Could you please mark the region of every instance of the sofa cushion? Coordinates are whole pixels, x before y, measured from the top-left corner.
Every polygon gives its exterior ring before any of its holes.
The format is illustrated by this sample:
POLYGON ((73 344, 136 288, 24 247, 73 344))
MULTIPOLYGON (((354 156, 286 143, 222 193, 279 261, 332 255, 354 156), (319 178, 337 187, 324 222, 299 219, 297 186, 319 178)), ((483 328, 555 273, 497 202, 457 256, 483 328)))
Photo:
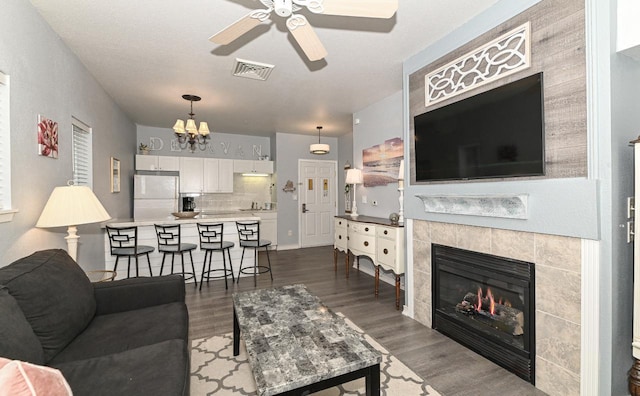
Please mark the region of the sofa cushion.
POLYGON ((10 295, 8 290, 4 287, 0 286, 0 355, 7 358, 21 360, 39 364, 44 364, 44 353, 40 342, 34 333, 29 323, 22 312, 16 300, 10 295))
POLYGON ((17 302, 43 347, 45 362, 47 362, 61 350, 86 327, 95 314, 95 301, 93 287, 85 273, 65 251, 60 249, 52 249, 37 252, 0 269, 0 284, 6 286, 17 302))
POLYGON ((0 357, 0 396, 35 396, 39 395, 56 396, 72 396, 72 391, 62 374, 59 370, 44 366, 37 365, 17 360, 11 360, 0 357))
POLYGON ((188 395, 189 387, 189 371, 190 367, 188 345, 185 340, 171 340, 118 353, 89 359, 57 364, 53 367, 60 369, 70 385, 75 396, 89 395, 93 396, 110 395, 188 395))
POLYGON ((188 340, 188 312, 185 303, 171 303, 135 310, 105 315, 97 315, 85 330, 62 351, 51 360, 50 364, 86 359, 124 351, 173 339, 188 340))

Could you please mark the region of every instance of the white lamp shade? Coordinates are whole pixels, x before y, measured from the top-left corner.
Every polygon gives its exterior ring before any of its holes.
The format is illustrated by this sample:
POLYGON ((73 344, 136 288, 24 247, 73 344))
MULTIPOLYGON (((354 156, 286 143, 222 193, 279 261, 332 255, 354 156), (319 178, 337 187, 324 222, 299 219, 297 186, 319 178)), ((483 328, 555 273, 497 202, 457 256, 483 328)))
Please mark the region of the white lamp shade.
POLYGON ((404 159, 400 161, 399 169, 398 180, 404 180, 404 159))
POLYGON ((354 169, 348 169, 347 172, 345 184, 362 184, 363 182, 363 176, 361 171, 362 170, 353 168, 354 169))
POLYGON ((209 134, 210 133, 207 122, 201 122, 199 127, 199 131, 198 131, 200 135, 205 136, 209 134))
POLYGON ((66 226, 72 226, 100 222, 111 219, 111 217, 104 208, 91 189, 86 186, 72 186, 56 187, 51 194, 37 222, 36 227, 44 228, 66 226))
POLYGON ((181 134, 185 133, 185 125, 183 120, 179 119, 178 119, 175 124, 174 123, 173 129, 175 133, 181 134))
POLYGON ((197 134, 197 128, 194 120, 192 119, 188 119, 186 125, 186 131, 192 134, 197 134))
POLYGON ((330 146, 327 144, 321 144, 317 143, 319 144, 311 144, 310 147, 310 153, 317 154, 326 154, 330 152, 330 146))

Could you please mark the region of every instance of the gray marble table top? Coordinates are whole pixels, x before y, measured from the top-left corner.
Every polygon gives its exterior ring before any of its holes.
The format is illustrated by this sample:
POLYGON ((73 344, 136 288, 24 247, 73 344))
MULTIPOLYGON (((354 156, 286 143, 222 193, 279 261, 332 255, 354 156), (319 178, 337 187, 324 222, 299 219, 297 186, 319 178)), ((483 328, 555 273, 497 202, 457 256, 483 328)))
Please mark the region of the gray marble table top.
POLYGON ((368 343, 341 318, 323 304, 318 297, 311 294, 304 285, 301 284, 233 294, 234 307, 240 328, 241 337, 245 342, 249 361, 256 383, 258 396, 269 396, 311 384, 378 364, 381 360, 380 353, 368 343))

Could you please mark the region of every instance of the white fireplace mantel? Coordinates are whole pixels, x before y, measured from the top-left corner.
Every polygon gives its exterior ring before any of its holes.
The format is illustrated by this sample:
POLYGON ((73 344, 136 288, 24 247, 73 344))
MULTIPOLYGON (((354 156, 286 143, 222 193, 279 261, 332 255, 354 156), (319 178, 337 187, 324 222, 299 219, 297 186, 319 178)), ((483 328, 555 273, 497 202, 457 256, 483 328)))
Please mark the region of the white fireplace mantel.
POLYGON ((476 195, 424 194, 416 194, 415 196, 421 199, 424 205, 425 212, 434 213, 454 214, 519 219, 528 219, 528 194, 498 194, 476 195))

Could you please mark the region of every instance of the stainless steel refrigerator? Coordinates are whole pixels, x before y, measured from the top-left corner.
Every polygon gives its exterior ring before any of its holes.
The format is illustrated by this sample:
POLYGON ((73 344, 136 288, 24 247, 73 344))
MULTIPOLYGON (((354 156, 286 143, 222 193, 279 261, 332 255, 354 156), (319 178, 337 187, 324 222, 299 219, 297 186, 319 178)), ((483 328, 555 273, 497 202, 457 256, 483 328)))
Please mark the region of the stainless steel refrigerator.
POLYGON ((136 174, 134 177, 134 221, 173 219, 172 212, 178 212, 179 180, 178 176, 168 175, 148 175, 136 174))

